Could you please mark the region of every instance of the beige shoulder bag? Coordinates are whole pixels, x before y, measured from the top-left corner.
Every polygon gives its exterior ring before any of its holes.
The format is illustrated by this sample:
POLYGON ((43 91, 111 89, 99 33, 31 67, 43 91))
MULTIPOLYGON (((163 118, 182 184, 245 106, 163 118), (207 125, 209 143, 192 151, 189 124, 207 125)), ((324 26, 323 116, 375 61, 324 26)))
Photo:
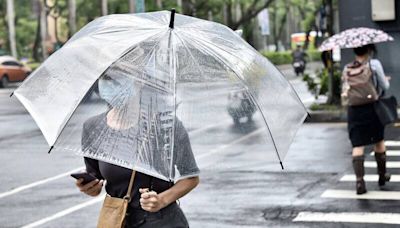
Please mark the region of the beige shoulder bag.
POLYGON ((120 228, 124 227, 127 210, 128 205, 131 199, 131 192, 135 176, 135 171, 133 171, 130 180, 127 193, 123 198, 112 197, 107 194, 103 203, 102 209, 101 209, 97 227, 100 228, 120 228))

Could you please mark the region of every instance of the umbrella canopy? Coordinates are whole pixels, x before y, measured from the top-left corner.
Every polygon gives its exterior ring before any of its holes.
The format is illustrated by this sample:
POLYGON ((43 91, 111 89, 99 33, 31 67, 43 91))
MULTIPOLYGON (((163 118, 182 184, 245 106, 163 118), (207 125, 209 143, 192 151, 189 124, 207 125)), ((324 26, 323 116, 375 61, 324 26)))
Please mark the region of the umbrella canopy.
POLYGON ((236 142, 243 142, 248 148, 229 147, 231 152, 242 151, 238 159, 258 160, 256 156, 276 160, 284 157, 298 129, 307 115, 305 108, 288 82, 276 68, 232 30, 220 24, 177 14, 173 26, 169 26, 171 13, 167 11, 139 14, 109 15, 95 20, 87 25, 69 40, 62 48, 47 59, 14 93, 34 118, 50 146, 55 150, 72 151, 85 156, 139 171, 166 180, 175 180, 196 174, 198 170, 191 151, 199 159, 215 155, 222 159, 232 159, 231 155, 223 157, 220 152, 236 142), (249 117, 249 124, 237 122, 241 112, 249 117), (231 99, 239 93, 243 95, 236 108, 231 99), (235 117, 236 125, 229 119, 235 117))
POLYGON ((354 48, 363 46, 368 44, 372 44, 390 41, 395 40, 391 36, 381 30, 374 29, 372 28, 360 27, 358 28, 353 28, 345 30, 339 33, 334 35, 323 42, 319 48, 320 51, 326 51, 331 50, 335 48, 354 48))

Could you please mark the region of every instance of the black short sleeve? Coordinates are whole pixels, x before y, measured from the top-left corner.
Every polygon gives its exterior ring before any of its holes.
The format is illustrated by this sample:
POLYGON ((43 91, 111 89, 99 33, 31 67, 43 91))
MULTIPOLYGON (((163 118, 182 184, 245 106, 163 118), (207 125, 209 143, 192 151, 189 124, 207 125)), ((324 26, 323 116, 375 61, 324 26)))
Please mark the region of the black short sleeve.
POLYGON ((175 136, 174 155, 175 161, 175 165, 180 175, 178 176, 189 176, 193 175, 194 176, 198 175, 199 171, 192 149, 188 134, 182 123, 178 119, 176 123, 175 136))
POLYGON ((101 174, 99 167, 99 162, 97 160, 85 157, 84 160, 87 172, 93 175, 99 179, 104 179, 102 175, 101 174))

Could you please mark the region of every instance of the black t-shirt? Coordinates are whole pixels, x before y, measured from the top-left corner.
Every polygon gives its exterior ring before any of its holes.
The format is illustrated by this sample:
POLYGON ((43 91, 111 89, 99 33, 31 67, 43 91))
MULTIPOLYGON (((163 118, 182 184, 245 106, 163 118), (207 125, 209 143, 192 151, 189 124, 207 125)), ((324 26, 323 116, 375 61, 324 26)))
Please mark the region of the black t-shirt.
MULTIPOLYGON (((137 131, 136 129, 119 130, 111 129, 106 122, 106 113, 91 118, 85 122, 82 135, 82 151, 91 151, 104 150, 108 148, 106 145, 110 145, 108 141, 113 142, 117 140, 129 142, 132 141, 124 138, 134 138, 137 131), (101 143, 98 143, 99 139, 95 136, 104 131, 107 131, 107 137, 101 139, 101 143), (100 149, 98 147, 105 147, 100 149)), ((100 179, 105 179, 107 183, 105 188, 107 193, 112 196, 122 198, 126 194, 132 172, 132 170, 112 164, 87 157, 84 158, 87 171, 100 179)), ((174 148, 174 163, 181 176, 189 175, 196 176, 199 172, 192 151, 189 139, 187 132, 180 121, 176 119, 175 124, 176 132, 174 148)), ((141 209, 139 201, 140 197, 139 188, 148 188, 159 193, 169 189, 174 183, 162 180, 140 172, 136 172, 132 193, 132 198, 130 206, 136 209, 141 209)), ((119 145, 119 149, 124 149, 132 153, 136 149, 134 144, 123 144, 119 145)), ((115 147, 112 143, 111 145, 115 147)))

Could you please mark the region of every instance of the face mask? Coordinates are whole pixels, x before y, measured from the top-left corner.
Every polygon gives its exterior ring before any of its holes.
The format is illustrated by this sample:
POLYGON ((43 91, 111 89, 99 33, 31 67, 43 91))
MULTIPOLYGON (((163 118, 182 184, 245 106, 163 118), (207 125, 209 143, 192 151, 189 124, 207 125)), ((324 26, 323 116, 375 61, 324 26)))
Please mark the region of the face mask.
POLYGON ((98 84, 99 88, 99 93, 100 97, 113 107, 122 107, 127 103, 129 99, 136 95, 133 80, 125 77, 123 78, 109 78, 105 79, 104 77, 100 79, 98 84))

